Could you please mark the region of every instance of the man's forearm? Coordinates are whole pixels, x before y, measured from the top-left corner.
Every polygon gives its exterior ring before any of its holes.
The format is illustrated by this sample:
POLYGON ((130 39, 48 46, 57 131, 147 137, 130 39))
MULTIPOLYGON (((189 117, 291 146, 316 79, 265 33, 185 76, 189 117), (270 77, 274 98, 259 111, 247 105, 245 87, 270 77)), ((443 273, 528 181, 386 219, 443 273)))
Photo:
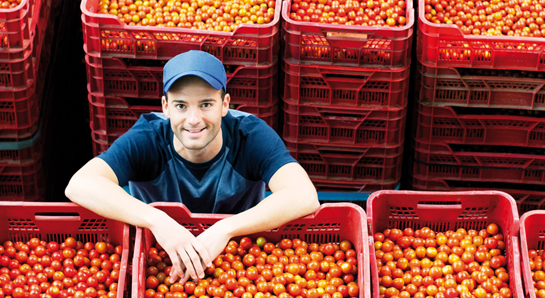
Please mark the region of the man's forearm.
POLYGON ((287 188, 274 193, 269 196, 256 206, 239 214, 224 219, 221 223, 229 233, 231 238, 237 236, 250 234, 276 228, 284 224, 312 213, 319 207, 316 193, 313 188, 287 188))

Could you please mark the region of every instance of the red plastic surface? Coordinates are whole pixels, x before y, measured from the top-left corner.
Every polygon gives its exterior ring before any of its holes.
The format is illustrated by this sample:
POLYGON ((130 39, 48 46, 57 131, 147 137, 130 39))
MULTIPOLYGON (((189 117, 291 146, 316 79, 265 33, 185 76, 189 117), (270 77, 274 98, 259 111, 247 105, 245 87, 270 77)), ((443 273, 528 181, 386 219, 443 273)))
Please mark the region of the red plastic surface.
POLYGON ((129 250, 129 227, 125 224, 117 221, 106 219, 73 203, 55 203, 51 202, 43 203, 9 202, 0 202, 0 241, 4 242, 8 240, 25 242, 36 236, 45 241, 55 241, 60 243, 70 236, 83 243, 103 241, 115 245, 121 245, 123 248, 118 286, 119 290, 116 298, 123 298, 127 287, 127 281, 129 250))
POLYGON ((534 289, 533 274, 530 265, 530 259, 528 250, 543 250, 545 247, 545 241, 544 237, 545 233, 545 211, 541 210, 527 212, 520 217, 520 235, 522 267, 522 276, 523 278, 526 297, 531 298, 537 298, 534 289))
POLYGON ((408 98, 409 78, 410 68, 408 67, 398 70, 376 70, 365 68, 356 68, 294 64, 292 60, 285 60, 282 66, 285 74, 284 87, 284 97, 292 100, 298 104, 335 105, 361 107, 380 106, 394 108, 404 107, 407 103, 408 98))
POLYGON ((284 139, 291 142, 309 142, 345 145, 372 146, 378 145, 391 146, 400 146, 404 142, 406 108, 394 108, 368 109, 360 108, 356 109, 347 107, 310 105, 298 105, 288 99, 284 99, 284 105, 285 119, 283 133, 284 139))
MULTIPOLYGON (((452 165, 468 167, 483 167, 499 169, 500 168, 508 168, 530 170, 541 170, 545 169, 545 156, 543 153, 537 154, 527 154, 522 151, 518 152, 503 153, 497 152, 483 152, 478 149, 472 149, 470 146, 453 149, 450 145, 443 143, 428 143, 417 141, 413 141, 413 147, 415 154, 414 159, 418 161, 430 164, 452 165)), ((542 150, 537 151, 542 152, 542 150)))
POLYGON ((141 114, 153 112, 162 112, 161 106, 155 106, 131 105, 121 98, 109 98, 106 100, 90 93, 88 94, 90 117, 91 130, 105 134, 120 135, 124 133, 133 126, 140 116, 141 114), (112 103, 112 105, 102 105, 95 102, 105 102, 112 103), (118 104, 113 103, 118 102, 118 104))
POLYGON ((0 144, 0 166, 6 164, 24 164, 36 160, 41 157, 42 153, 43 143, 43 137, 39 137, 33 145, 26 147, 18 149, 13 149, 3 148, 0 144))
MULTIPOLYGON (((26 48, 35 29, 38 24, 40 13, 41 4, 46 0, 22 0, 20 4, 17 7, 9 9, 0 9, 0 46, 1 52, 7 53, 8 52, 18 52, 22 49, 26 48)), ((0 56, 0 57, 5 58, 5 56, 0 56)))
POLYGON ((545 190, 541 191, 537 190, 532 190, 524 185, 518 185, 522 189, 514 189, 508 188, 514 185, 507 185, 504 183, 490 183, 468 182, 465 186, 456 185, 455 181, 451 181, 443 179, 421 179, 413 176, 410 178, 412 189, 426 191, 458 191, 481 190, 496 190, 505 192, 511 195, 515 199, 520 216, 521 215, 528 211, 540 209, 545 209, 545 190))
MULTIPOLYGON (((514 199, 505 193, 494 191, 452 192, 380 191, 372 194, 367 201, 367 218, 369 229, 369 235, 383 231, 388 228, 394 228, 403 229, 409 227, 415 230, 424 227, 428 227, 436 232, 443 232, 460 228, 479 230, 484 228, 491 223, 497 223, 505 237, 506 247, 507 267, 510 279, 509 284, 514 298, 523 298, 520 264, 520 254, 517 237, 519 226, 519 218, 514 199)), ((372 261, 371 268, 373 287, 373 297, 379 297, 378 282, 378 276, 376 262, 372 261)), ((375 254, 374 249, 370 249, 370 257, 374 260, 375 254)))
POLYGON ((283 1, 282 17, 284 21, 282 23, 285 45, 284 55, 286 59, 294 59, 295 63, 302 63, 341 66, 352 66, 369 68, 396 69, 408 67, 410 63, 413 28, 415 15, 412 1, 407 1, 406 16, 407 22, 405 26, 399 27, 384 27, 351 25, 341 25, 294 21, 289 16, 291 5, 291 0, 283 1))
MULTIPOLYGON (((518 146, 538 147, 545 148, 545 117, 537 117, 506 115, 486 115, 479 112, 473 112, 466 114, 458 114, 453 107, 446 107, 430 106, 425 104, 417 103, 415 108, 417 112, 416 130, 413 130, 416 140, 431 143, 472 144, 518 146)), ((481 109, 485 112, 492 111, 485 109, 481 109)))
POLYGON ((309 143, 297 143, 286 141, 286 146, 290 153, 301 165, 306 171, 312 180, 315 178, 336 181, 347 181, 358 182, 362 184, 384 184, 401 180, 401 165, 402 161, 403 145, 391 148, 335 146, 334 144, 327 146, 309 143))
POLYGON ((545 78, 510 77, 495 75, 472 75, 463 73, 460 69, 452 68, 441 68, 429 67, 425 65, 419 65, 419 75, 422 78, 422 82, 419 100, 425 103, 432 103, 435 105, 443 105, 473 107, 483 107, 545 110, 545 78))
POLYGON ((44 174, 42 168, 42 161, 40 157, 39 158, 24 164, 10 164, 4 163, 0 164, 0 201, 25 201, 29 200, 34 201, 43 199, 45 187, 44 180, 44 174))
MULTIPOLYGON (((366 219, 365 211, 360 207, 351 203, 340 203, 338 204, 322 204, 314 214, 292 221, 277 228, 247 236, 254 240, 259 236, 264 236, 269 241, 275 243, 284 238, 294 239, 298 238, 309 243, 313 242, 320 243, 338 243, 345 239, 352 242, 357 253, 358 266, 357 281, 359 288, 359 298, 371 298, 371 286, 369 276, 369 250, 368 237, 365 219, 366 219)), ((183 204, 175 203, 152 203, 151 205, 164 211, 193 234, 198 235, 218 221, 230 215, 220 214, 204 214, 190 213, 183 204)), ((143 298, 145 289, 145 275, 147 254, 148 250, 156 241, 152 233, 147 229, 138 228, 136 234, 133 267, 132 298, 143 298)))
MULTIPOLYGON (((163 65, 167 61, 153 61, 154 66, 146 66, 145 62, 133 59, 99 58, 86 54, 88 85, 88 91, 103 96, 115 96, 160 99, 163 94, 163 65)), ((256 67, 242 66, 226 66, 227 78, 227 92, 231 97, 231 103, 235 104, 258 105, 271 105, 278 97, 277 91, 278 87, 278 66, 276 62, 270 65, 256 67)))
POLYGON ((83 0, 81 4, 84 47, 86 53, 104 58, 109 57, 149 59, 167 60, 183 52, 191 50, 200 50, 205 51, 217 57, 222 63, 255 66, 263 64, 272 64, 279 51, 279 28, 281 1, 277 1, 275 9, 275 18, 268 24, 243 24, 233 32, 222 32, 181 28, 129 26, 120 21, 117 16, 96 13, 99 5, 100 0, 83 0))
MULTIPOLYGON (((545 39, 539 38, 503 36, 464 35, 456 25, 432 24, 424 18, 425 10, 419 10, 417 40, 417 57, 420 62, 436 67, 461 67, 507 69, 545 70, 545 39)), ((425 7, 425 0, 419 0, 418 7, 425 7)))

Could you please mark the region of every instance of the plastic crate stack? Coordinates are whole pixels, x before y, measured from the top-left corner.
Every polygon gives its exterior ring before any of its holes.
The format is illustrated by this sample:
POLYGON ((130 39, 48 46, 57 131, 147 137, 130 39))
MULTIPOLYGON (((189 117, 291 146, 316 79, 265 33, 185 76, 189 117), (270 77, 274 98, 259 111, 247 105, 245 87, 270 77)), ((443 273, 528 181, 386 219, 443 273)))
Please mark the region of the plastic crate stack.
POLYGON ((45 75, 49 58, 52 34, 51 25, 48 25, 51 8, 51 0, 22 0, 20 4, 10 9, 0 9, 0 201, 43 201, 45 188, 42 166, 42 150, 43 138, 41 133, 44 123, 41 114, 45 75))
POLYGON ((279 27, 281 1, 277 2, 275 19, 267 24, 257 25, 243 24, 233 32, 220 32, 180 28, 127 26, 115 16, 96 13, 100 0, 83 0, 81 4, 85 58, 87 66, 88 95, 94 155, 97 155, 106 150, 118 137, 129 129, 144 112, 161 112, 162 80, 163 65, 171 58, 187 50, 202 50, 212 54, 222 61, 226 69, 228 79, 227 90, 231 97, 231 108, 251 113, 266 121, 270 126, 276 129, 278 125, 278 75, 279 27))
POLYGON ((284 117, 283 138, 292 155, 305 168, 318 191, 369 193, 380 189, 395 189, 400 181, 408 97, 414 13, 411 1, 407 1, 406 25, 401 27, 376 27, 341 25, 294 21, 289 17, 292 0, 286 0, 283 4, 282 15, 283 19, 282 30, 284 48, 282 68, 284 79, 283 99, 284 117))
MULTIPOLYGON (((411 182, 414 189, 423 190, 449 190, 494 189, 503 190, 516 198, 520 214, 528 210, 545 208, 545 39, 503 36, 483 36, 465 35, 454 25, 436 25, 425 20, 423 8, 419 12, 417 55, 420 92, 415 103, 415 118, 413 132, 414 159, 411 182)), ((420 8, 424 7, 424 1, 420 0, 420 8)))

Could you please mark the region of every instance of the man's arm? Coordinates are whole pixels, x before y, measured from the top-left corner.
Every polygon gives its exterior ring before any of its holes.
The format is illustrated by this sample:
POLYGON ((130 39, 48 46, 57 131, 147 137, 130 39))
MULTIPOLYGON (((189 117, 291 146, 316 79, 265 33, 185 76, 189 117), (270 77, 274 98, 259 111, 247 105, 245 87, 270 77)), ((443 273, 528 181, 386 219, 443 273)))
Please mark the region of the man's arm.
POLYGON ((158 210, 131 196, 118 185, 118 179, 111 167, 103 160, 99 158, 94 158, 81 168, 71 179, 65 191, 66 196, 75 203, 104 217, 151 230, 157 241, 165 250, 171 258, 173 264, 172 277, 180 276, 186 280, 190 276, 196 279, 204 276, 203 263, 206 267, 211 265, 211 260, 205 247, 186 229, 162 211, 158 210))
POLYGON ((233 237, 255 233, 275 228, 291 221, 312 213, 319 207, 319 203, 316 190, 304 169, 297 163, 288 163, 280 168, 271 178, 269 184, 272 194, 252 208, 233 216, 224 219, 218 222, 197 237, 207 248, 210 256, 214 258, 219 255, 228 242, 233 237))

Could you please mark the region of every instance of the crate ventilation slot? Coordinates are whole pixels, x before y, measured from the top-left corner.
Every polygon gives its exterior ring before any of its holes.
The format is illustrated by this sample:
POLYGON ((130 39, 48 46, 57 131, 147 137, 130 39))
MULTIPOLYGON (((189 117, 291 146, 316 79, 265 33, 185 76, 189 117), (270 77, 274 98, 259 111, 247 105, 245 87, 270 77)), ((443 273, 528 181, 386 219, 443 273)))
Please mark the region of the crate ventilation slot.
POLYGON ((78 229, 80 231, 106 231, 108 230, 107 223, 107 219, 84 219, 80 225, 78 229))
POLYGON ((538 234, 538 239, 537 248, 535 249, 540 250, 541 250, 545 249, 545 232, 544 230, 540 230, 538 234))
POLYGON ((39 230, 32 220, 28 219, 8 219, 8 229, 14 231, 39 231, 39 230))
POLYGON ((412 207, 390 207, 390 219, 406 219, 415 220, 420 218, 418 216, 412 207))

